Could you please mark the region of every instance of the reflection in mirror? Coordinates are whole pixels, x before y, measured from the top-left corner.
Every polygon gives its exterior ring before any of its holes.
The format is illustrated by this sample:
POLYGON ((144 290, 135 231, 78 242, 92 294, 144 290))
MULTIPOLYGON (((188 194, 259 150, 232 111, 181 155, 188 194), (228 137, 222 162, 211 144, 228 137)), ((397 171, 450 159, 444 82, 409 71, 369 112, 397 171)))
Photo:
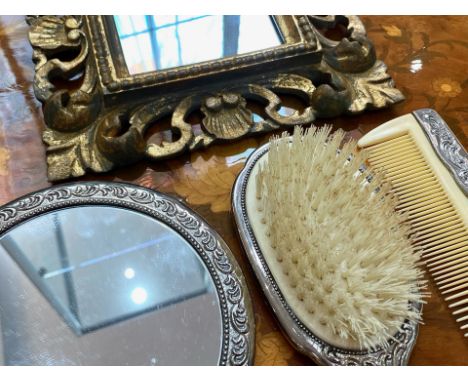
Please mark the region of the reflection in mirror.
POLYGON ((103 206, 88 206, 60 210, 37 217, 12 229, 0 237, 0 364, 29 365, 45 364, 64 365, 185 365, 212 365, 218 363, 221 346, 221 312, 213 281, 200 257, 188 242, 172 229, 160 222, 140 213, 120 208, 103 206))
POLYGON ((218 15, 186 16, 172 16, 143 15, 139 16, 114 16, 115 22, 129 73, 133 74, 182 66, 260 50, 280 45, 282 42, 270 16, 243 16, 236 15, 222 16, 218 15))

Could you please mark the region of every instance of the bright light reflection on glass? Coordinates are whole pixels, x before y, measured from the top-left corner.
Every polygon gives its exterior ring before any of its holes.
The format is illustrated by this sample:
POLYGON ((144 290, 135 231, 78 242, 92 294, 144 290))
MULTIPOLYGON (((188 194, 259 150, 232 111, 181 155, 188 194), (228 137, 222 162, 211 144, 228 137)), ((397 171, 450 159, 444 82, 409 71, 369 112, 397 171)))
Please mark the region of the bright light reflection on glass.
POLYGON ((134 278, 135 274, 135 272, 133 268, 126 268, 124 272, 124 274, 125 278, 130 279, 134 278))
POLYGON ((131 298, 134 303, 138 305, 142 304, 147 300, 148 294, 147 296, 147 292, 144 288, 138 287, 134 289, 131 294, 131 298))
POLYGON ((270 17, 266 16, 225 15, 159 16, 154 14, 145 16, 114 16, 116 26, 128 70, 132 74, 164 69, 187 65, 255 51, 281 45, 281 40, 270 17))

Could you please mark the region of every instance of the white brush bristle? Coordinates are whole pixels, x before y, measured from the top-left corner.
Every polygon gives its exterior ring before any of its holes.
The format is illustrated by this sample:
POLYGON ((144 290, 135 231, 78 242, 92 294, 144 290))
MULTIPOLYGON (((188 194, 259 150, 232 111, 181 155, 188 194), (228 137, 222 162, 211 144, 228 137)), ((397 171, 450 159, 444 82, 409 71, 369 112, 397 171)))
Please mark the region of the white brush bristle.
POLYGON ((340 130, 330 136, 331 127, 325 127, 321 129, 295 130, 292 138, 274 138, 271 142, 266 163, 261 166, 256 178, 257 200, 257 209, 267 227, 267 235, 281 268, 286 275, 295 296, 318 321, 335 335, 343 339, 357 342, 361 348, 386 347, 389 339, 397 333, 404 320, 420 321, 420 313, 409 309, 409 301, 422 302, 422 272, 419 267, 420 253, 412 246, 409 226, 404 215, 394 212, 397 202, 382 177, 373 172, 370 184, 365 180, 371 173, 359 170, 366 159, 364 152, 358 152, 354 141, 343 142, 345 134, 340 130))

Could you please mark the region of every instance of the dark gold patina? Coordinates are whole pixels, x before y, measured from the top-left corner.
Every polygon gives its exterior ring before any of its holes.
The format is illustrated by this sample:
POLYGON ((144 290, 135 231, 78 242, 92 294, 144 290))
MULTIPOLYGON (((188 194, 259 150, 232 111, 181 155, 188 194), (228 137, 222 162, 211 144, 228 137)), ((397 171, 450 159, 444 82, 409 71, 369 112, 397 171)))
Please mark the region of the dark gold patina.
POLYGON ((43 133, 43 139, 47 146, 48 176, 51 181, 84 175, 87 171, 102 172, 143 159, 159 160, 208 146, 215 142, 237 139, 250 134, 270 131, 278 128, 311 123, 317 117, 334 117, 344 114, 355 114, 371 108, 382 108, 402 100, 403 96, 394 86, 383 62, 376 59, 375 51, 360 20, 353 16, 274 16, 273 19, 285 42, 280 46, 250 53, 175 68, 129 75, 112 16, 43 16, 28 18, 30 29, 29 37, 34 51, 33 55, 36 65, 34 88, 36 96, 44 105, 44 116, 47 127, 43 133), (150 143, 145 140, 145 132, 163 118, 169 116, 177 139, 170 142, 150 143), (298 96, 306 102, 305 109, 285 116, 280 111, 282 105, 280 93, 298 96), (185 118, 194 111, 201 111, 203 118, 201 130, 195 131, 185 118), (248 106, 250 100, 263 104, 266 117, 257 121, 248 106), (327 38, 323 32, 342 26, 345 37, 335 40, 327 38))

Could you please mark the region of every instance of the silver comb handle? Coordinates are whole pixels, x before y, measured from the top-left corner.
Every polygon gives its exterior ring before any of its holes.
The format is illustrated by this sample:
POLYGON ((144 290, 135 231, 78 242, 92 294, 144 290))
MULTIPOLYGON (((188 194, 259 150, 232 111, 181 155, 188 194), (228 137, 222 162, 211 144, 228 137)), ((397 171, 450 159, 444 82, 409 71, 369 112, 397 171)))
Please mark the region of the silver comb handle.
POLYGON ((446 123, 438 113, 431 109, 419 109, 412 113, 422 128, 440 159, 449 171, 466 196, 468 196, 468 154, 446 123))

